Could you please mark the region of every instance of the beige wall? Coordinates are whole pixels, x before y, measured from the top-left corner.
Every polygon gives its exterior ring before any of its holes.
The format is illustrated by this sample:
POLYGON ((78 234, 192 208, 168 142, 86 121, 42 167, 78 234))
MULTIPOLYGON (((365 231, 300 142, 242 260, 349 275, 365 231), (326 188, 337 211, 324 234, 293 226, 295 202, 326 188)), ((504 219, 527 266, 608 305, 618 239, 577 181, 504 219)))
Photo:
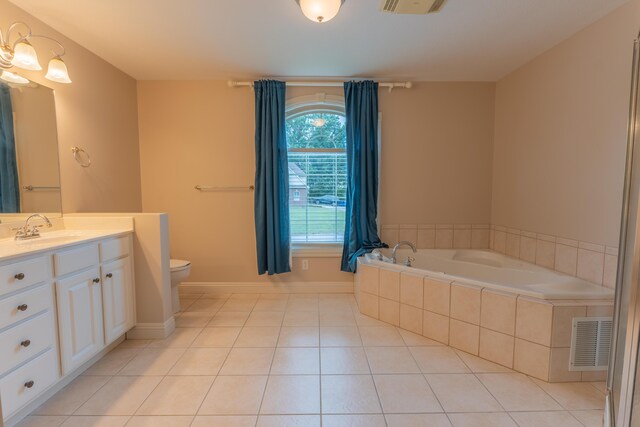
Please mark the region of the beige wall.
MULTIPOLYGON (((130 77, 20 9, 4 0, 0 0, 0 27, 4 32, 13 21, 22 21, 31 25, 34 33, 54 37, 65 46, 67 53, 64 58, 73 83, 69 85, 55 83, 44 79, 44 72, 28 72, 19 69, 18 73, 55 90, 60 152, 63 211, 68 212, 95 212, 140 211, 141 207, 136 92, 136 81, 130 77), (71 146, 80 146, 89 152, 93 161, 91 168, 85 169, 76 164, 70 152, 71 146)), ((38 53, 40 62, 45 69, 51 56, 51 45, 46 40, 36 39, 33 44, 38 53)))
POLYGON ((488 224, 490 220, 494 97, 495 85, 491 83, 451 83, 419 82, 410 90, 380 91, 380 109, 382 113, 382 157, 380 190, 381 196, 381 224, 488 224))
POLYGON ((632 51, 633 42, 640 25, 640 1, 634 0, 497 82, 496 94, 492 219, 494 224, 589 242, 617 246, 623 181, 632 51))
MULTIPOLYGON (((140 81, 138 91, 143 207, 145 212, 164 211, 169 212, 172 256, 193 261, 193 273, 189 281, 218 282, 289 281, 338 282, 352 280, 352 275, 339 273, 339 258, 311 258, 309 271, 300 271, 301 258, 294 258, 293 273, 272 278, 256 276, 253 194, 249 192, 201 193, 192 189, 195 184, 226 186, 253 184, 255 165, 253 92, 246 88, 228 88, 224 81, 173 82, 140 81)), ((489 83, 420 83, 412 90, 380 91, 380 109, 383 115, 382 129, 383 158, 381 183, 383 222, 408 223, 441 222, 488 223, 490 215, 491 177, 491 156, 494 85, 489 83)), ((341 88, 293 88, 288 91, 288 98, 318 92, 341 94, 341 88)))

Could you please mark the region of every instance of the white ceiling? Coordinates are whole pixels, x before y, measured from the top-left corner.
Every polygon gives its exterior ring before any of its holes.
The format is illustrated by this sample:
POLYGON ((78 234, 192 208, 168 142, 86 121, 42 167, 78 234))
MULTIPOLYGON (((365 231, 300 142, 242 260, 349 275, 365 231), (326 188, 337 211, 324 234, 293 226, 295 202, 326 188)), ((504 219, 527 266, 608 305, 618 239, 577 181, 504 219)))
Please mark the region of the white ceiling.
POLYGON ((347 0, 338 16, 328 23, 317 24, 307 20, 293 0, 10 0, 15 4, 137 79, 238 79, 265 76, 294 77, 363 77, 447 81, 495 81, 619 6, 628 0, 449 0, 439 14, 416 16, 385 14, 378 12, 378 0, 347 0))

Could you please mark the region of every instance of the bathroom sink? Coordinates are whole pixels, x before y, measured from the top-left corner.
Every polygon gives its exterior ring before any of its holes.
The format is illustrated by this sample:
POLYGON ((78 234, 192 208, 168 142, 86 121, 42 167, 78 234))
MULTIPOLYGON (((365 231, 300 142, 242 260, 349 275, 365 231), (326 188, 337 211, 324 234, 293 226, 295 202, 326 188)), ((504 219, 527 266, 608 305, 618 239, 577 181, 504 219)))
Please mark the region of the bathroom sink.
POLYGON ((83 238, 92 237, 95 233, 90 231, 76 230, 59 230, 55 231, 41 231, 41 235, 37 238, 21 240, 14 240, 18 244, 42 244, 51 245, 62 244, 79 240, 83 238))
POLYGON ((37 248, 41 246, 54 246, 68 243, 92 236, 91 232, 75 230, 57 230, 59 231, 43 232, 39 237, 30 239, 18 240, 12 238, 0 239, 0 248, 9 249, 12 247, 29 248, 37 248))
POLYGON ((31 239, 19 240, 14 240, 14 243, 18 245, 40 245, 38 244, 54 245, 68 243, 76 240, 82 236, 72 235, 41 235, 40 237, 31 239))
POLYGON ((0 239, 0 259, 6 257, 19 255, 34 251, 46 250, 69 244, 73 244, 95 238, 100 238, 119 233, 119 232, 128 230, 74 230, 64 229, 62 230, 50 231, 42 230, 40 237, 23 240, 16 240, 12 237, 0 239))

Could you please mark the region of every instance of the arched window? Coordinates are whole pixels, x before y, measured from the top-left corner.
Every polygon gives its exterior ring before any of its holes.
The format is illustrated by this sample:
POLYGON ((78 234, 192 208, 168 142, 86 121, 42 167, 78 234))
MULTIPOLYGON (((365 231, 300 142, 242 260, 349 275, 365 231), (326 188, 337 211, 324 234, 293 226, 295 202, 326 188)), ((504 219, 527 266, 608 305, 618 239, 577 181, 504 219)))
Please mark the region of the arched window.
POLYGON ((338 243, 343 241, 345 218, 346 192, 346 134, 343 97, 319 95, 296 98, 289 101, 287 109, 286 131, 288 148, 290 194, 289 199, 292 242, 305 243, 338 243))

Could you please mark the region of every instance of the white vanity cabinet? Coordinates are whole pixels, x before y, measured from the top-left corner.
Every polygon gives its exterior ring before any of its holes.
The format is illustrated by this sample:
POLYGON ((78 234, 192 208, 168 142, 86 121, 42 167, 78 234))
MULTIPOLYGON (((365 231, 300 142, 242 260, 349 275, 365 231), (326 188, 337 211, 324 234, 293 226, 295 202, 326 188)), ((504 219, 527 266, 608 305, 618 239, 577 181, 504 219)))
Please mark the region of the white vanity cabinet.
POLYGON ((58 310, 60 350, 63 374, 69 373, 87 361, 104 347, 102 296, 99 269, 96 267, 56 281, 56 290, 58 310))
POLYGON ((131 257, 129 255, 131 246, 128 238, 110 239, 102 243, 100 252, 102 261, 101 272, 104 332, 106 346, 121 336, 135 325, 135 293, 133 284, 132 265, 131 257))
POLYGON ((43 255, 23 257, 12 261, 0 262, 0 395, 2 399, 2 412, 5 417, 20 408, 56 382, 60 376, 57 342, 57 331, 55 317, 55 309, 52 282, 51 256, 43 255))
POLYGON ((72 274, 56 280, 56 290, 58 305, 60 349, 63 374, 67 374, 83 364, 101 350, 134 326, 134 295, 130 249, 130 237, 120 237, 71 249, 67 251, 54 254, 54 265, 56 274, 72 274))
POLYGON ((135 325, 135 295, 133 277, 132 239, 130 234, 121 234, 114 237, 106 237, 42 251, 36 256, 27 255, 0 262, 0 392, 3 418, 7 419, 63 378, 84 365, 135 325))

